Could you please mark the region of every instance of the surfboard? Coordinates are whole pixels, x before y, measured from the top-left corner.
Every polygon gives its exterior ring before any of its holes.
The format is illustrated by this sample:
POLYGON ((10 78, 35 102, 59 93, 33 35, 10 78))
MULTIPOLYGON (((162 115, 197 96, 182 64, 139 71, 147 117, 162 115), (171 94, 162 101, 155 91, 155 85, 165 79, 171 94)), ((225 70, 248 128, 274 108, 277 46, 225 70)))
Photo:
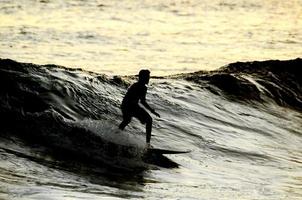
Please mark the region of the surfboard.
POLYGON ((167 149, 153 148, 154 147, 150 148, 146 151, 148 151, 148 153, 152 153, 165 154, 179 154, 188 153, 192 151, 190 150, 171 150, 167 149))

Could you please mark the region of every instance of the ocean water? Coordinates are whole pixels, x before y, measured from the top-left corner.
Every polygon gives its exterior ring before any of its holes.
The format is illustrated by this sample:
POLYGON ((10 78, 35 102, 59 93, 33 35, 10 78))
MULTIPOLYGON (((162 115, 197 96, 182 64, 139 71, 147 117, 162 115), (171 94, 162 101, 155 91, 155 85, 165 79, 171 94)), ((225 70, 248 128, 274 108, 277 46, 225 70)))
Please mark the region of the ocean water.
POLYGON ((40 65, 20 63, 12 60, 0 59, 0 114, 1 118, 0 135, 0 199, 30 199, 167 199, 264 199, 268 200, 283 199, 299 200, 302 196, 302 162, 302 132, 301 59, 285 61, 275 61, 235 63, 215 71, 151 78, 147 100, 161 114, 161 118, 153 117, 152 145, 159 148, 191 150, 190 153, 174 155, 148 154, 144 153, 145 141, 144 126, 134 119, 124 131, 119 131, 117 127, 121 120, 120 104, 128 86, 137 80, 135 76, 119 77, 111 76, 53 65, 40 65))
POLYGON ((121 1, 113 0, 92 0, 88 1, 76 0, 0 0, 0 57, 26 62, 41 64, 56 64, 70 67, 83 68, 91 71, 115 75, 136 74, 141 67, 148 67, 154 75, 165 75, 202 70, 215 69, 232 62, 277 59, 293 59, 301 56, 302 26, 302 0, 290 0, 286 1, 274 0, 143 0, 136 1, 128 0, 121 1))
POLYGON ((54 0, 0 0, 0 199, 9 200, 14 199, 18 200, 47 199, 51 200, 98 199, 176 199, 219 200, 223 199, 270 200, 302 200, 302 70, 301 49, 302 33, 302 2, 298 0, 281 1, 275 0, 175 0, 110 1, 54 0), (162 118, 153 117, 152 145, 160 148, 190 150, 187 154, 167 155, 157 153, 149 154, 145 152, 145 128, 135 118, 123 132, 116 129, 122 118, 120 108, 121 101, 129 86, 137 80, 136 74, 141 67, 150 69, 152 75, 148 89, 147 99, 162 118))

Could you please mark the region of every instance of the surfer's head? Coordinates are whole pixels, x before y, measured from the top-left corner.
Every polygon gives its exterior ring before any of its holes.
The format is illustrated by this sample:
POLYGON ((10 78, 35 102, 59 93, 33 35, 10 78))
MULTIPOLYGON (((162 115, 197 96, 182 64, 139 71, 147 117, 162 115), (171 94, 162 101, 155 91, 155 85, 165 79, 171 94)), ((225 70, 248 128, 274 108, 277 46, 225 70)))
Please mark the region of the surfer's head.
POLYGON ((141 82, 145 84, 148 84, 149 83, 150 75, 150 71, 146 69, 142 69, 144 70, 140 70, 139 75, 139 82, 141 82))

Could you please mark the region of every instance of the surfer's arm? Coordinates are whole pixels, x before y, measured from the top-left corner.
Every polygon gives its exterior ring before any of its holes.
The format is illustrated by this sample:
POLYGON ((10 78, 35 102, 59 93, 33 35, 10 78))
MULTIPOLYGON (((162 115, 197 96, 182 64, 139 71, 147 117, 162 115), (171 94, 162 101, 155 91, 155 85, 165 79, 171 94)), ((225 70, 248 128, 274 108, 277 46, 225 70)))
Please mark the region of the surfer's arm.
POLYGON ((156 113, 154 109, 150 107, 148 103, 146 101, 147 88, 146 87, 142 93, 141 97, 140 98, 140 103, 152 113, 158 117, 160 117, 160 116, 157 112, 156 113))
POLYGON ((141 99, 141 101, 140 101, 142 105, 146 108, 152 113, 158 117, 160 117, 160 116, 154 109, 150 107, 148 103, 147 103, 145 99, 141 99))
POLYGON ((148 103, 147 103, 145 99, 142 99, 140 102, 142 105, 150 111, 153 112, 154 110, 154 109, 150 107, 148 103))

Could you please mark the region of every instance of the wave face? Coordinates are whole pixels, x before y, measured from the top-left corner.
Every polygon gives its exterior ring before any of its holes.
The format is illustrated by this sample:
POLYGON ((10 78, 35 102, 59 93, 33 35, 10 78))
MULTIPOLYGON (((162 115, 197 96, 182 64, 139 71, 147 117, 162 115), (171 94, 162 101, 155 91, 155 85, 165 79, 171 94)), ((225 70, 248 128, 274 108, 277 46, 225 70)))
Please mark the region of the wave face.
POLYGON ((217 88, 219 88, 225 95, 234 99, 235 100, 244 101, 249 100, 264 101, 269 99, 274 101, 281 106, 291 107, 300 111, 302 107, 302 80, 300 77, 302 73, 301 64, 302 66, 302 60, 298 58, 298 59, 286 61, 279 61, 277 60, 273 61, 251 62, 239 62, 228 65, 216 71, 206 72, 198 72, 188 75, 184 75, 185 79, 191 81, 212 87, 217 87, 211 91, 217 93, 217 88))
POLYGON ((151 105, 161 114, 162 118, 154 118, 152 144, 157 147, 168 148, 191 149, 191 153, 172 156, 154 155, 146 159, 144 152, 145 140, 144 127, 135 118, 125 131, 119 131, 117 127, 121 120, 120 104, 128 86, 135 81, 136 77, 110 77, 91 72, 54 65, 38 65, 0 59, 0 101, 1 131, 0 152, 1 158, 0 169, 0 197, 8 199, 15 195, 21 198, 46 198, 49 193, 56 194, 53 198, 65 199, 66 195, 73 198, 87 198, 96 199, 100 197, 127 198, 160 198, 164 196, 174 199, 179 198, 195 198, 202 195, 206 199, 220 198, 269 199, 294 199, 301 196, 301 152, 302 136, 301 126, 302 114, 301 59, 285 61, 273 61, 234 63, 215 71, 184 74, 166 77, 155 77, 151 79, 147 98, 151 105), (165 167, 178 167, 178 169, 166 171, 165 167))

